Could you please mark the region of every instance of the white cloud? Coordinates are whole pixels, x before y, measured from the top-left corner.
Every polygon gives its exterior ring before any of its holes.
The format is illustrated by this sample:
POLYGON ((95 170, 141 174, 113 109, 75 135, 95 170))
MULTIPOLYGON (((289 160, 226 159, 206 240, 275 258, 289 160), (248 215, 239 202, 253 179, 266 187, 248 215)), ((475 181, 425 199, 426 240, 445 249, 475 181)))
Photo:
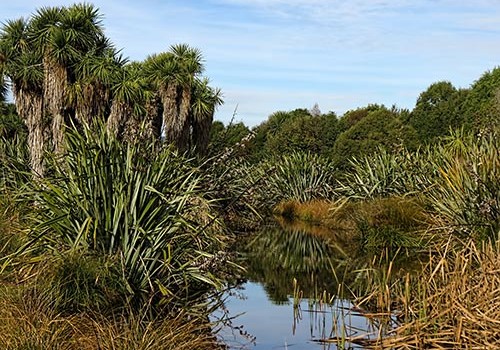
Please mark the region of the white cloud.
MULTIPOLYGON (((206 59, 207 74, 215 86, 221 87, 226 97, 226 104, 218 113, 222 120, 231 117, 235 105, 239 104, 239 115, 253 125, 278 109, 309 108, 317 101, 323 110, 343 111, 374 102, 411 107, 421 91, 435 81, 446 80, 464 87, 497 64, 500 53, 500 30, 496 28, 500 20, 500 4, 495 0, 479 0, 472 2, 449 0, 396 0, 392 1, 352 0, 255 0, 143 1, 93 0, 104 15, 104 24, 111 39, 132 59, 143 59, 149 54, 165 50, 173 43, 186 42, 201 49, 206 59)), ((5 19, 29 14, 39 6, 60 4, 67 5, 74 1, 39 1, 17 0, 3 4, 2 13, 5 19)))

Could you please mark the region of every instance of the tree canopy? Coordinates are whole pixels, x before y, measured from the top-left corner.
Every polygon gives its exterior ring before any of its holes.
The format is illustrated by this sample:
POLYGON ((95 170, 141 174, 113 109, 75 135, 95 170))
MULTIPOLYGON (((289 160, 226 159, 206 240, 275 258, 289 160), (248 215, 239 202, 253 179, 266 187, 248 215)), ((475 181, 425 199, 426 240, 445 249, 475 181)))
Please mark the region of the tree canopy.
POLYGON ((500 125, 500 67, 496 67, 490 71, 485 72, 480 78, 471 85, 470 91, 466 98, 464 110, 468 126, 475 129, 485 129, 500 125))
POLYGON ((90 4, 82 3, 69 6, 41 7, 29 17, 5 21, 0 32, 0 99, 4 99, 9 84, 12 89, 17 112, 28 128, 28 146, 30 150, 31 168, 36 175, 43 176, 44 170, 43 152, 47 150, 62 153, 65 129, 86 124, 92 126, 106 124, 109 133, 127 142, 136 142, 149 138, 163 139, 173 144, 181 151, 194 151, 199 154, 205 154, 215 110, 222 102, 221 91, 210 86, 208 78, 203 76, 204 63, 201 51, 186 44, 171 45, 168 51, 151 55, 143 62, 130 62, 119 53, 105 33, 99 9, 90 4))
POLYGON ((444 81, 434 83, 428 87, 428 89, 421 93, 412 112, 409 120, 410 124, 415 130, 421 143, 426 143, 435 141, 440 137, 447 135, 451 129, 455 129, 464 124, 466 120, 463 107, 468 91, 456 89, 450 82, 444 81))

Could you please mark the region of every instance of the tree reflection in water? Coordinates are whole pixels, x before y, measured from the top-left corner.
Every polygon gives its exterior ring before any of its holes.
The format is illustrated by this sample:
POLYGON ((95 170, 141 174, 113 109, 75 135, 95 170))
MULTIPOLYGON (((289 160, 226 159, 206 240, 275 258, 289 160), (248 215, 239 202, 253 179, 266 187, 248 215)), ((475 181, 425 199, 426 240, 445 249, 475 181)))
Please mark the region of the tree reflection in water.
MULTIPOLYGON (((240 280, 244 288, 249 288, 249 298, 254 300, 248 305, 248 312, 240 322, 244 319, 249 331, 256 330, 255 335, 258 341, 265 342, 273 337, 269 333, 273 334, 278 338, 283 335, 276 328, 276 324, 270 325, 265 323, 284 312, 289 315, 292 330, 290 336, 305 349, 308 341, 317 342, 344 339, 345 336, 368 340, 375 334, 383 334, 394 326, 395 317, 391 312, 385 317, 366 317, 368 311, 377 312, 377 305, 364 304, 363 309, 355 307, 354 295, 361 296, 388 282, 387 270, 391 271, 391 278, 407 274, 408 261, 416 260, 415 255, 401 254, 394 256, 384 252, 377 256, 371 255, 362 249, 356 237, 315 226, 294 222, 280 222, 264 226, 259 232, 241 236, 235 248, 241 258, 239 262, 246 270, 240 280), (258 284, 262 286, 269 301, 255 304, 254 294, 258 284), (296 325, 305 322, 310 326, 309 336, 296 334, 296 325), (293 320, 289 313, 293 307, 293 320), (248 280, 255 283, 242 283, 248 280), (291 305, 284 308, 285 304, 291 305)), ((245 306, 233 304, 232 306, 245 313, 245 306)), ((279 345, 279 339, 274 339, 274 345, 279 345)), ((272 343, 266 343, 262 348, 272 343)))
POLYGON ((416 261, 417 253, 402 252, 390 255, 382 250, 378 256, 365 252, 359 245, 356 237, 351 237, 317 226, 294 222, 279 221, 279 224, 272 223, 265 226, 258 232, 247 236, 240 240, 237 248, 241 257, 240 264, 246 268, 245 278, 263 285, 270 299, 277 304, 289 303, 294 291, 294 280, 306 299, 318 300, 325 292, 343 299, 351 299, 354 295, 360 295, 372 289, 378 278, 382 278, 390 263, 392 267, 393 277, 404 274, 413 269, 416 261))

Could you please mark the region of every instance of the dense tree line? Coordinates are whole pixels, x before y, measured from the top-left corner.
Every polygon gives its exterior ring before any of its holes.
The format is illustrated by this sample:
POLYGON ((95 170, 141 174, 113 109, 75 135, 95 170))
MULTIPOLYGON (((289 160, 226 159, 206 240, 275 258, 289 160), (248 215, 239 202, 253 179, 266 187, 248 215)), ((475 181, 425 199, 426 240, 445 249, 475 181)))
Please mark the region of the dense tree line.
POLYGON ((500 124, 500 68, 496 68, 484 74, 468 88, 457 88, 447 81, 440 81, 432 84, 418 96, 415 107, 411 110, 402 109, 373 104, 348 111, 338 118, 333 112, 322 114, 317 105, 310 109, 298 109, 290 111, 279 111, 270 115, 267 120, 250 130, 241 123, 224 126, 219 121, 211 136, 212 144, 217 144, 217 149, 234 146, 246 135, 246 130, 253 135, 245 143, 239 154, 245 155, 251 161, 256 162, 275 155, 291 153, 295 151, 309 152, 331 158, 340 169, 346 169, 352 156, 358 158, 376 151, 380 148, 395 152, 404 148, 412 150, 425 145, 439 142, 453 130, 462 128, 466 131, 483 132, 497 128, 500 124), (223 138, 224 134, 232 134, 231 138, 223 138), (233 133, 236 128, 239 133, 233 133))

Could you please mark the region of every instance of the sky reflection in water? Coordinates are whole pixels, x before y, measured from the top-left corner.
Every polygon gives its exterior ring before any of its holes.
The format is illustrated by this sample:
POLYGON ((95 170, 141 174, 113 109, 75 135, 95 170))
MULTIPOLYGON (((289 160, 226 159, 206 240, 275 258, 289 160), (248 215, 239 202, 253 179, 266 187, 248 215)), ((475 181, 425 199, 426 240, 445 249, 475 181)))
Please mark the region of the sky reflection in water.
MULTIPOLYGON (((236 317, 233 321, 233 329, 225 328, 219 334, 232 349, 291 349, 295 350, 308 349, 337 349, 336 343, 323 343, 314 341, 344 335, 349 336, 364 335, 377 329, 374 322, 350 310, 353 305, 348 301, 338 298, 333 298, 333 305, 329 305, 311 302, 324 292, 335 293, 338 286, 334 279, 333 268, 339 272, 338 253, 322 238, 306 232, 288 231, 278 227, 270 227, 252 236, 238 249, 243 255, 242 265, 248 269, 243 277, 248 280, 236 289, 231 291, 225 306, 229 312, 229 317, 236 317), (299 288, 305 293, 298 310, 294 310, 293 299, 293 278, 298 280, 299 288), (249 336, 241 335, 240 330, 249 336), (336 263, 331 258, 337 259, 336 263)), ((360 349, 359 345, 347 344, 345 348, 360 349)))

